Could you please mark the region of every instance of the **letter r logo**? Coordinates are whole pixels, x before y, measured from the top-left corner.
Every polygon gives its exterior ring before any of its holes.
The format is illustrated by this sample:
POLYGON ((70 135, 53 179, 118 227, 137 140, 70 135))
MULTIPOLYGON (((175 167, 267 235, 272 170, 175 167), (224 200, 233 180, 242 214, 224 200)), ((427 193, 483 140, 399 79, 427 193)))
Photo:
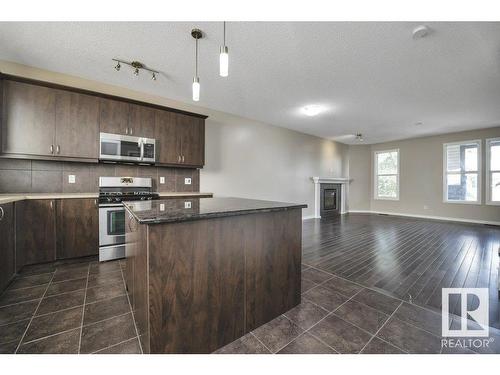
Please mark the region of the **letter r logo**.
POLYGON ((488 288, 442 288, 442 337, 489 337, 489 311, 488 288), (450 315, 457 304, 460 306, 460 316, 451 317, 450 315))

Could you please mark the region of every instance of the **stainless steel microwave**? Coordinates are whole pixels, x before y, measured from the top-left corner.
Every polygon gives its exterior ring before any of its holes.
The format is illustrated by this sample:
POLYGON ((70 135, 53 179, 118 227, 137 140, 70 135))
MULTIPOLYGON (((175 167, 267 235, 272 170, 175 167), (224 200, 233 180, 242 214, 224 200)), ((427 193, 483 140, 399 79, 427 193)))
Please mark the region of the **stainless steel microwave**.
POLYGON ((117 161, 150 164, 155 164, 155 139, 131 136, 105 133, 100 132, 100 149, 99 160, 108 161, 117 161))

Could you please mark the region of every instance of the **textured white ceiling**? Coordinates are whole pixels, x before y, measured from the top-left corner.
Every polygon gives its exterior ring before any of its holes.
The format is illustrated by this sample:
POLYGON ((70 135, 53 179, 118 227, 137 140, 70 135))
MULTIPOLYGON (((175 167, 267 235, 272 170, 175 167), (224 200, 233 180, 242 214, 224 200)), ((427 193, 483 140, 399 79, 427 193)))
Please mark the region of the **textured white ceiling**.
POLYGON ((191 102, 191 85, 194 67, 194 41, 189 34, 192 27, 200 27, 206 34, 200 42, 199 74, 202 87, 200 105, 346 143, 355 143, 353 134, 361 132, 368 143, 500 125, 500 23, 427 23, 433 32, 424 39, 412 40, 412 29, 419 23, 409 22, 324 23, 276 22, 236 22, 227 24, 227 43, 230 53, 230 76, 224 79, 218 76, 218 50, 222 36, 222 24, 210 22, 80 23, 1 23, 0 28, 0 59, 24 64, 126 87, 186 102, 191 102), (110 60, 114 57, 130 60, 137 59, 162 72, 162 76, 155 83, 144 75, 136 79, 125 69, 116 73, 110 60), (307 117, 300 113, 300 107, 309 104, 321 104, 330 109, 319 117, 307 117))

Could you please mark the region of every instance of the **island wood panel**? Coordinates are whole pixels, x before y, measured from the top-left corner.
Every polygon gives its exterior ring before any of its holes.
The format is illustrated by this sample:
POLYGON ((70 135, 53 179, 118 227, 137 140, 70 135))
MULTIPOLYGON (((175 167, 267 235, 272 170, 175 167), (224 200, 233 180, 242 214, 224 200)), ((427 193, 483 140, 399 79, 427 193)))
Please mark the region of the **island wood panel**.
POLYGON ((1 219, 0 220, 0 294, 11 280, 15 273, 15 258, 14 235, 14 212, 13 203, 0 205, 1 210, 0 215, 1 219))
POLYGON ((98 158, 99 122, 99 99, 98 97, 60 90, 55 90, 56 94, 56 108, 55 121, 56 125, 55 136, 55 154, 59 156, 96 159, 98 158))
POLYGON ((26 200, 28 201, 16 202, 15 206, 16 228, 16 270, 19 270, 22 266, 32 264, 48 262, 56 260, 56 216, 55 207, 56 205, 54 200, 26 200))
POLYGON ((244 291, 245 253, 252 250, 255 222, 251 215, 180 223, 151 225, 149 229, 149 255, 150 349, 151 353, 209 353, 233 341, 245 333, 244 291))
POLYGON ((148 268, 148 255, 147 251, 148 243, 148 226, 140 225, 133 219, 133 225, 135 225, 136 229, 137 246, 135 247, 134 266, 134 279, 133 283, 134 287, 134 300, 133 309, 136 320, 136 324, 139 337, 144 352, 150 353, 149 340, 149 307, 148 268))
POLYGON ((301 283, 301 242, 302 220, 301 209, 293 209, 289 210, 251 215, 255 217, 255 229, 253 230, 252 251, 246 253, 246 331, 248 332, 271 320, 294 307, 300 303, 301 283))
POLYGON ((99 249, 99 223, 97 201, 96 199, 63 199, 58 201, 57 208, 57 259, 62 259, 87 256, 98 255, 99 249))

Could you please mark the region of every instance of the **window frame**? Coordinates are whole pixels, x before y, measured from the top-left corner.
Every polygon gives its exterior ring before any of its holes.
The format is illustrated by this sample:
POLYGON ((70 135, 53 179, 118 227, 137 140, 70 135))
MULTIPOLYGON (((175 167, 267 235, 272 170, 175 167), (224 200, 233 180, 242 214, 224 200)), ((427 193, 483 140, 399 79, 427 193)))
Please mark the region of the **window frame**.
MULTIPOLYGON (((443 170, 442 168, 443 176, 442 192, 443 194, 443 203, 459 204, 480 205, 482 204, 482 139, 476 139, 474 140, 467 140, 454 142, 444 143, 443 146, 443 170), (448 174, 447 165, 447 147, 455 145, 466 145, 469 144, 476 144, 478 148, 477 157, 478 168, 477 173, 477 178, 478 182, 477 187, 477 200, 473 201, 449 200, 447 192, 447 178, 448 174)), ((464 173, 460 172, 459 175, 466 174, 464 173)))
POLYGON ((485 140, 486 154, 485 152, 486 162, 486 182, 485 180, 486 188, 486 205, 500 206, 500 201, 492 201, 490 181, 491 175, 494 172, 500 172, 500 170, 491 171, 491 143, 496 142, 500 142, 500 136, 495 138, 488 138, 485 140))
MULTIPOLYGON (((400 148, 395 149, 383 150, 378 150, 374 151, 373 158, 374 174, 373 178, 374 196, 374 200, 383 200, 400 201, 400 148), (393 152, 397 152, 397 171, 396 178, 397 176, 397 181, 396 197, 382 197, 378 195, 378 176, 379 178, 377 160, 378 162, 378 154, 390 153, 393 152)), ((382 174, 382 176, 392 176, 395 174, 382 174)))

